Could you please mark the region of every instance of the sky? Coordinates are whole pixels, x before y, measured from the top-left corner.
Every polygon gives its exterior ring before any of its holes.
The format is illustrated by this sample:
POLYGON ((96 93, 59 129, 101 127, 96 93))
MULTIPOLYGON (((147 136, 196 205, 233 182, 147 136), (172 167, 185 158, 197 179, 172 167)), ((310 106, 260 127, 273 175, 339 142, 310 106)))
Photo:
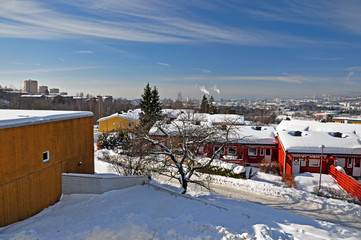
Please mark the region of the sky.
POLYGON ((180 92, 184 98, 202 98, 203 94, 213 95, 215 99, 246 98, 278 98, 345 94, 350 95, 360 94, 361 81, 361 0, 306 0, 302 1, 284 0, 269 1, 265 0, 244 1, 238 0, 180 0, 176 1, 142 0, 1 0, 0 9, 0 86, 22 88, 26 79, 38 80, 38 84, 59 89, 73 95, 79 92, 132 99, 139 98, 147 82, 158 89, 161 97, 176 99, 180 92))

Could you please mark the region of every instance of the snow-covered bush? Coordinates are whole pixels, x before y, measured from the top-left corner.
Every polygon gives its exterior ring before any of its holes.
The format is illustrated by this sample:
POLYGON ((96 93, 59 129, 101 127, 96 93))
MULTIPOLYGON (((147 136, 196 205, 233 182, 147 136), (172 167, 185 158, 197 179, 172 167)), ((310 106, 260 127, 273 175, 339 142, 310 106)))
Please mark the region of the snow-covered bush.
POLYGON ((128 133, 121 131, 120 132, 114 133, 104 133, 98 136, 98 140, 97 145, 98 150, 101 149, 116 149, 120 147, 124 141, 127 141, 128 137, 128 133))

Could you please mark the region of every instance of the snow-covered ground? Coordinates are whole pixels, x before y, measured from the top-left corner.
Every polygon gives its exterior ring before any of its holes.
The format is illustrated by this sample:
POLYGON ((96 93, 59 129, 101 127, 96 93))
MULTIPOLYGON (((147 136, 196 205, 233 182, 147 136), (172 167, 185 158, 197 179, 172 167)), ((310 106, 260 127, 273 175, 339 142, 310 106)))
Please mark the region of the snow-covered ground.
POLYGON ((357 230, 326 222, 319 221, 252 203, 234 200, 215 195, 207 195, 192 197, 192 193, 184 197, 176 193, 172 193, 152 186, 138 186, 125 189, 112 191, 99 195, 74 194, 64 196, 61 201, 29 219, 1 229, 0 239, 151 239, 304 239, 359 239, 361 232, 357 230))
MULTIPOLYGON (((316 220, 253 203, 240 201, 193 189, 191 189, 185 197, 173 191, 169 183, 152 181, 152 185, 137 186, 125 189, 111 191, 100 195, 78 194, 66 195, 57 203, 31 218, 0 229, 0 239, 135 239, 303 239, 360 239, 361 231, 332 223, 316 220)), ((213 177, 218 183, 233 187, 235 191, 240 188, 246 188, 250 191, 281 197, 288 197, 321 201, 319 197, 304 191, 286 188, 279 184, 279 177, 261 173, 257 174, 258 181, 254 180, 233 179, 224 177, 213 177)), ((333 203, 342 211, 347 211, 354 214, 361 214, 360 208, 356 205, 324 198, 324 204, 333 204, 328 201, 337 201, 333 203)), ((96 156, 95 165, 97 172, 112 172, 112 168, 106 163, 99 161, 96 156)))

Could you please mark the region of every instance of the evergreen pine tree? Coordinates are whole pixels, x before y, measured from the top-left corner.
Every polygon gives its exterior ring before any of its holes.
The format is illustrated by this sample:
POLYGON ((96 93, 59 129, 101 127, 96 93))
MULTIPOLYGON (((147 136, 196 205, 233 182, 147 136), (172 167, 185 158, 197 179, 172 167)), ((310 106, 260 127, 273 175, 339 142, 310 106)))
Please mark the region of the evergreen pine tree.
POLYGON ((200 112, 203 113, 208 113, 209 111, 209 105, 207 97, 204 95, 201 102, 200 112))
POLYGON ((209 101, 209 113, 217 114, 218 112, 216 106, 215 101, 212 95, 209 101))
POLYGON ((156 87, 153 88, 153 91, 150 87, 148 82, 145 88, 144 87, 144 92, 141 97, 143 98, 140 101, 140 107, 142 111, 140 115, 140 124, 147 130, 149 130, 155 122, 157 120, 158 120, 161 115, 161 106, 160 104, 158 91, 156 87))

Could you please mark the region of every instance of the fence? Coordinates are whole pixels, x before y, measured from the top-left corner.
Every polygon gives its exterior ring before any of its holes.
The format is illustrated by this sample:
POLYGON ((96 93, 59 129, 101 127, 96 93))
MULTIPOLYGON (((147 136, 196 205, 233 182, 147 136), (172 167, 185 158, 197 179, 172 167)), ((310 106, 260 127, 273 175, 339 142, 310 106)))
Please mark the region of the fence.
POLYGON ((336 180, 341 187, 353 197, 357 197, 360 201, 361 199, 361 184, 349 176, 339 171, 333 166, 331 165, 329 169, 329 175, 336 179, 336 180))

